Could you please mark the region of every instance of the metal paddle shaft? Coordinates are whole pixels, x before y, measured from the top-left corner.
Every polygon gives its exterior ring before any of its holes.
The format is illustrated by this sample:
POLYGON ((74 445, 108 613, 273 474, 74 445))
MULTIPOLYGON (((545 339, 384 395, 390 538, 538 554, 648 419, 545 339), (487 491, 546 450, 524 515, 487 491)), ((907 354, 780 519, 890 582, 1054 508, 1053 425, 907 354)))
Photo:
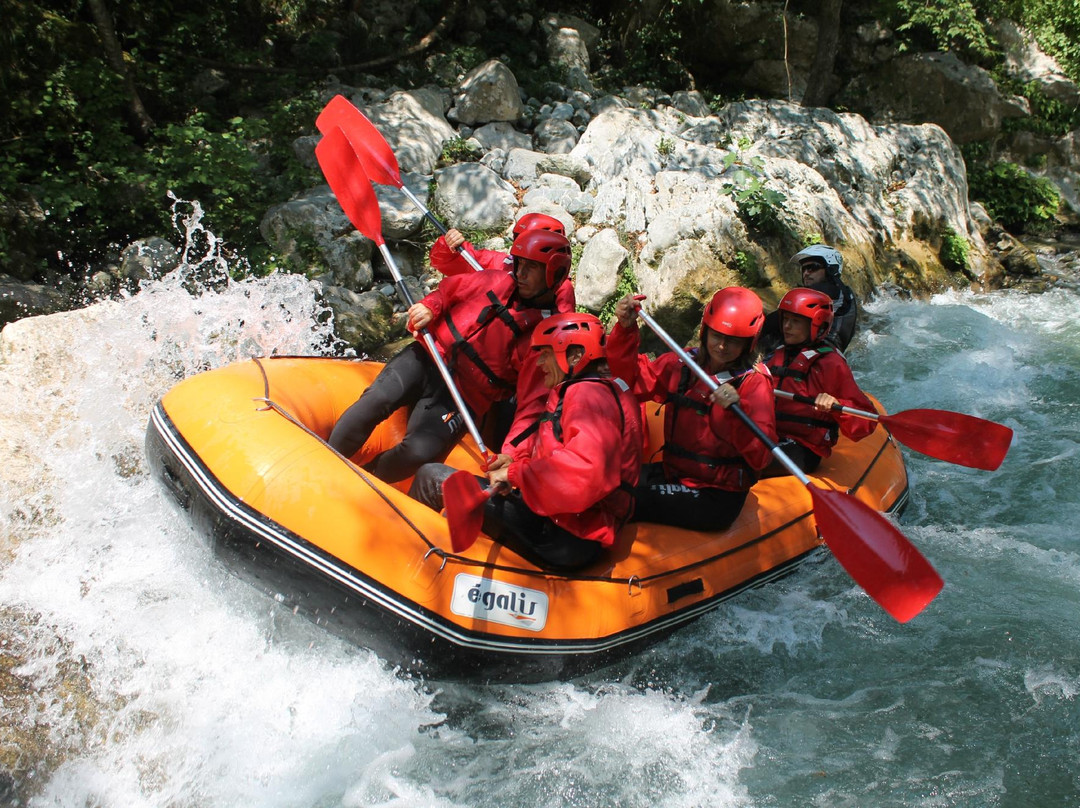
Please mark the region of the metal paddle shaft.
MULTIPOLYGON (((373 188, 344 133, 336 127, 325 135, 316 147, 317 159, 330 186, 350 221, 366 236, 375 242, 390 270, 399 293, 410 308, 414 303, 397 266, 385 243, 381 230, 381 216, 373 188)), ((482 455, 488 457, 489 452, 462 396, 431 334, 425 329, 420 330, 421 337, 482 455)))
MULTIPOLYGON (((882 423, 898 441, 923 454, 959 465, 986 470, 996 470, 1001 464, 1010 447, 1013 431, 1001 424, 961 413, 932 409, 916 409, 885 415, 847 407, 837 403, 830 407, 833 411, 882 423)), ((788 391, 774 390, 776 396, 812 405, 815 401, 814 397, 797 394, 788 391)))
MULTIPOLYGON (((371 121, 345 97, 339 94, 333 97, 327 104, 316 120, 317 129, 325 135, 337 127, 344 133, 370 181, 379 184, 393 185, 403 192, 444 237, 448 230, 415 194, 408 189, 401 178, 399 165, 391 147, 371 121)), ((483 267, 469 251, 458 247, 458 251, 475 271, 483 271, 483 267)))
MULTIPOLYGON (((842 567, 883 609, 899 622, 906 622, 923 610, 942 588, 944 582, 930 564, 898 529, 882 515, 857 499, 837 491, 816 486, 742 408, 735 404, 729 407, 771 452, 810 492, 818 532, 842 567)), ((639 309, 637 313, 665 344, 713 391, 720 384, 685 352, 648 314, 639 309)))

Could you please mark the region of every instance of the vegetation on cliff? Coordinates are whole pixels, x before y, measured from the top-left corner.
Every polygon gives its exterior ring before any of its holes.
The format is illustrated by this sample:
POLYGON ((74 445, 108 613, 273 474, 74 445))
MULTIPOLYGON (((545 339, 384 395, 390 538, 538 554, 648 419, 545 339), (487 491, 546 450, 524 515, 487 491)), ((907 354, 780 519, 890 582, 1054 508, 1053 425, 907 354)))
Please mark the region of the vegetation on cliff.
MULTIPOLYGON (((683 48, 684 34, 700 14, 709 14, 709 3, 595 0, 570 7, 542 0, 509 6, 423 0, 401 3, 313 2, 309 0, 229 0, 198 6, 162 0, 107 4, 106 0, 47 3, 5 0, 0 86, 9 105, 0 123, 0 268, 21 279, 75 272, 111 259, 131 239, 170 231, 169 194, 202 201, 210 227, 243 252, 257 270, 274 260, 258 233, 258 223, 267 207, 317 179, 294 158, 292 141, 310 132, 319 103, 318 89, 333 75, 351 83, 411 86, 445 79, 490 57, 505 59, 528 91, 555 76, 546 65, 536 20, 553 11, 574 13, 599 25, 603 60, 592 78, 606 90, 640 82, 671 91, 695 86, 693 56, 683 48), (487 15, 478 33, 475 14, 487 15)), ((835 28, 871 11, 897 31, 908 48, 952 49, 991 69, 1000 60, 988 25, 1005 16, 1026 25, 1074 78, 1080 75, 1080 23, 1073 0, 956 0, 934 4, 903 0, 796 2, 777 6, 777 14, 816 16, 820 24, 819 55, 835 38, 835 28)), ((1029 124, 1068 131, 1077 127, 1077 111, 1041 99, 1029 124)), ((1022 227, 1046 211, 1042 186, 1021 202, 1012 224, 1022 227)), ((696 85, 708 97, 732 98, 738 87, 696 85)), ((978 192, 996 194, 991 165, 978 192)), ((832 69, 827 61, 813 71, 832 69)))

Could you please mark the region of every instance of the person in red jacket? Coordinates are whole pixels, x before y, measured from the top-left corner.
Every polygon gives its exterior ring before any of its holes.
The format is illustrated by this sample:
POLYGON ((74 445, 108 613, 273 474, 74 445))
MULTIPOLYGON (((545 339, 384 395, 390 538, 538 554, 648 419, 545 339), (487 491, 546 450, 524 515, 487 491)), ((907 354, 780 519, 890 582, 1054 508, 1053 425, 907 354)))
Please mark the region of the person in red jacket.
MULTIPOLYGON (((517 395, 521 411, 540 412, 546 392, 538 372, 527 359, 532 330, 556 305, 556 289, 568 281, 572 255, 568 241, 556 233, 539 229, 525 232, 512 247, 513 273, 495 270, 446 277, 437 289, 409 309, 409 330, 429 329, 445 359, 464 400, 476 419, 485 414, 493 403, 517 395)), ((411 406, 405 437, 400 443, 371 459, 364 467, 388 483, 408 479, 422 464, 444 457, 463 433, 464 425, 450 393, 424 345, 417 340, 393 357, 355 403, 340 416, 329 438, 330 447, 350 458, 363 446, 377 425, 402 406, 411 406)))
MULTIPOLYGON (((795 288, 784 295, 778 307, 784 344, 766 359, 776 389, 814 398, 812 405, 776 396, 776 420, 781 449, 805 472, 813 471, 830 453, 840 433, 857 442, 870 434, 876 426, 875 421, 833 412, 831 408, 837 404, 857 409, 874 411, 874 406, 858 386, 842 353, 827 341, 834 317, 831 297, 823 292, 807 288, 795 288)), ((789 472, 779 462, 773 462, 765 476, 779 476, 789 472)))
MULTIPOLYGON (((605 358, 604 326, 591 314, 565 313, 546 319, 533 333, 532 346, 550 391, 543 416, 510 454, 501 454, 489 464, 485 486, 493 486, 497 492, 484 504, 483 531, 545 570, 573 571, 594 562, 605 548, 611 547, 622 524, 630 517, 633 508, 632 489, 640 474, 642 437, 639 406, 625 383, 611 377, 605 358)), ((418 471, 410 495, 436 509, 443 507, 441 485, 455 469, 441 464, 428 464, 418 471)))
MULTIPOLYGON (((446 234, 436 239, 429 253, 429 258, 432 268, 444 275, 468 274, 474 271, 461 254, 462 250, 468 250, 484 269, 512 271, 512 254, 500 251, 476 249, 458 229, 450 228, 446 234)), ((552 216, 540 213, 526 213, 517 220, 511 233, 514 243, 520 235, 530 229, 543 229, 565 236, 565 228, 560 220, 552 216)), ((556 290, 558 311, 574 311, 576 303, 572 284, 563 284, 556 290)))
POLYGON ((608 340, 608 358, 613 374, 629 381, 639 400, 665 403, 663 461, 646 464, 635 492, 636 508, 634 519, 696 530, 723 530, 737 518, 750 488, 771 459, 770 451, 728 407, 736 402, 772 440, 775 436, 772 381, 766 368, 757 361, 756 344, 764 318, 762 302, 751 290, 730 286, 717 292, 704 311, 700 332, 700 348, 689 351, 695 361, 722 384, 713 392, 673 353, 665 353, 653 360, 638 353, 640 341, 636 312, 640 298, 628 296, 619 301, 615 310, 617 321, 608 340))

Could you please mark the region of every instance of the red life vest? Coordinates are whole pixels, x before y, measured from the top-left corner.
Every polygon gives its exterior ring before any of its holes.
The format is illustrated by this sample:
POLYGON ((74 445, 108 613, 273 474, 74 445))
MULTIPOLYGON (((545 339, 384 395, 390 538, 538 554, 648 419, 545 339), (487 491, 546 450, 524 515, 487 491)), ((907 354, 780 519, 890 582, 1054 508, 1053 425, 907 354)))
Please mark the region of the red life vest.
MULTIPOLYGON (((714 487, 736 491, 748 490, 758 478, 756 472, 732 443, 716 433, 710 421, 710 414, 713 406, 709 397, 711 391, 683 364, 680 371, 669 375, 670 386, 666 402, 664 431, 665 441, 663 448, 665 476, 670 480, 680 482, 691 487, 714 487)), ((755 371, 749 370, 735 377, 725 374, 717 378, 722 383, 729 382, 738 390, 755 371)), ((738 418, 733 414, 728 414, 732 420, 738 418)))
MULTIPOLYGON (((823 456, 827 457, 838 438, 839 422, 831 413, 818 410, 812 405, 778 397, 775 402, 777 434, 780 438, 790 438, 823 456)), ((765 361, 773 376, 775 388, 806 396, 816 396, 817 391, 811 389, 809 382, 811 370, 822 357, 835 353, 835 349, 823 344, 792 352, 780 348, 765 361)))
POLYGON ((423 300, 425 304, 445 286, 448 293, 441 311, 429 328, 444 355, 465 400, 477 415, 485 413, 493 402, 508 399, 514 394, 522 360, 528 349, 528 341, 534 327, 546 316, 544 310, 524 307, 516 296, 516 283, 511 276, 499 270, 447 277, 436 291, 423 300))

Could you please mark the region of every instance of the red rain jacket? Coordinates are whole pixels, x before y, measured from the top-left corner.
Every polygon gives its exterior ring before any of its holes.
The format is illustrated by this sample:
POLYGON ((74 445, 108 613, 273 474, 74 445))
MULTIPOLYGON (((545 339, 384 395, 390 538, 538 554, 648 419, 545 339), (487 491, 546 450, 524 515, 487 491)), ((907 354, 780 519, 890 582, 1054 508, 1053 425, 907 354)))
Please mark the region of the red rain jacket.
POLYGON ((516 447, 507 471, 509 483, 521 491, 524 502, 533 511, 580 538, 596 541, 607 548, 613 544, 618 530, 632 513, 632 490, 638 480, 641 464, 640 448, 642 441, 639 405, 624 384, 614 379, 584 377, 568 379, 551 391, 539 427, 516 447))

